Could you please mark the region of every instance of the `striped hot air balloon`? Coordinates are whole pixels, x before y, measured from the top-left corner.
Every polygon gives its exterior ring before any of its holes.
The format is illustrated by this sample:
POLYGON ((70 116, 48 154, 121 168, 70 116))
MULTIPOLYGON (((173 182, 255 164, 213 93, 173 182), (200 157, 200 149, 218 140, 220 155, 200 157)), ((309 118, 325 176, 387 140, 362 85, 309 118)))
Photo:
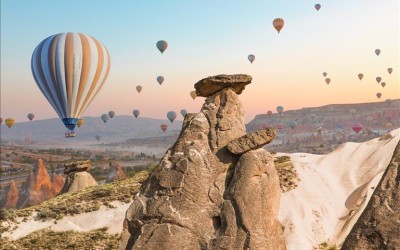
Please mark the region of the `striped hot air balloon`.
POLYGON ((102 88, 108 75, 110 68, 110 57, 108 51, 99 41, 92 37, 81 33, 73 33, 69 32, 52 35, 41 42, 35 49, 32 56, 31 65, 33 76, 39 88, 61 119, 69 131, 65 134, 67 138, 75 135, 73 131, 77 124, 78 120, 102 88))

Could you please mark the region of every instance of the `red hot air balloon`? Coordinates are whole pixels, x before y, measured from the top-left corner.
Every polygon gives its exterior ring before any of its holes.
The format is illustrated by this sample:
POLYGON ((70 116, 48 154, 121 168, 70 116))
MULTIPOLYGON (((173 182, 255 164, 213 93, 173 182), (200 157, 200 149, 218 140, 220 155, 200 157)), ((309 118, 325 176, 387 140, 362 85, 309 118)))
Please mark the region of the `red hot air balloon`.
POLYGON ((268 111, 267 114, 269 116, 271 116, 273 112, 272 111, 268 111))
POLYGON ((165 133, 168 128, 168 125, 166 124, 162 124, 160 127, 163 132, 165 133))
POLYGON ((358 123, 354 124, 353 124, 352 128, 355 133, 356 131, 357 135, 362 129, 362 128, 361 124, 356 124, 358 123))

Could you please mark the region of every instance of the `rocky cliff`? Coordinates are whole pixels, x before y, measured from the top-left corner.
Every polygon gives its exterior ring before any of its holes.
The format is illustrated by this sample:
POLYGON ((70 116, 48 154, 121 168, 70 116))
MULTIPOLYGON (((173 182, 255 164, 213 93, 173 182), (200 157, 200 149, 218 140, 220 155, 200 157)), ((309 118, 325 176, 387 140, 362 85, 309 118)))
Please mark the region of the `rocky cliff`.
POLYGON ((165 154, 160 163, 142 186, 139 194, 128 209, 124 223, 124 230, 120 249, 286 249, 282 227, 277 219, 280 197, 279 181, 272 158, 269 153, 259 148, 274 139, 275 131, 266 129, 259 134, 246 135, 243 117, 244 113, 238 96, 251 81, 251 77, 247 75, 221 75, 206 78, 195 84, 197 96, 207 97, 200 113, 186 115, 179 137, 175 143, 165 154))

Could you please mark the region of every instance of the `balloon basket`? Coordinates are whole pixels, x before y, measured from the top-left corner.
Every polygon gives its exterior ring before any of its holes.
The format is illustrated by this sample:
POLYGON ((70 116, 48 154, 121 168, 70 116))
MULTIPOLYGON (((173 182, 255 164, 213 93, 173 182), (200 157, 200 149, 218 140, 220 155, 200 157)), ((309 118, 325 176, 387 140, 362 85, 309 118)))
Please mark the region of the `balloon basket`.
POLYGON ((76 135, 77 134, 73 131, 69 131, 65 133, 65 138, 75 137, 76 135))

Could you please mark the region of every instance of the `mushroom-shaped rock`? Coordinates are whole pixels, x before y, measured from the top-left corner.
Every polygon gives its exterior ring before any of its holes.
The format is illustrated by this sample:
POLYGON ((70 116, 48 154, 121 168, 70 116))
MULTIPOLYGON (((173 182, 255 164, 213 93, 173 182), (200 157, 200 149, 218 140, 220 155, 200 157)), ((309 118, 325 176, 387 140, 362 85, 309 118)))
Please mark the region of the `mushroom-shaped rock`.
POLYGON ((243 154, 251 150, 257 149, 260 148, 269 143, 274 139, 276 134, 274 129, 272 128, 267 128, 265 129, 260 130, 250 133, 246 134, 234 140, 233 140, 227 144, 227 148, 231 153, 239 155, 243 154))
POLYGON ((252 80, 251 76, 244 74, 237 74, 233 75, 220 75, 208 77, 201 80, 197 82, 194 86, 195 87, 197 96, 207 97, 211 96, 219 91, 225 88, 231 88, 239 95, 244 90, 246 85, 250 84, 252 80))
POLYGON ((68 163, 64 164, 64 174, 69 174, 70 172, 74 172, 89 171, 89 170, 91 167, 91 161, 89 160, 85 161, 77 161, 70 163, 68 163))

